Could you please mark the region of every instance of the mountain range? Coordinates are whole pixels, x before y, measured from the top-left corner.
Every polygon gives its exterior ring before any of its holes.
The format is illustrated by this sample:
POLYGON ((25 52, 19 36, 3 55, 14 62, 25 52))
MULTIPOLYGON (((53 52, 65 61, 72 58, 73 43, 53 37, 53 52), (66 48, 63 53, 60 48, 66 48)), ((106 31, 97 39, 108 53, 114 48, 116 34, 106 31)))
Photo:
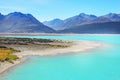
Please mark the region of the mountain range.
POLYGON ((101 16, 89 15, 84 13, 80 13, 79 15, 68 18, 64 20, 56 19, 58 20, 55 19, 50 21, 46 21, 42 23, 56 30, 62 30, 76 27, 77 26, 82 26, 88 24, 100 23, 111 22, 120 22, 120 14, 110 13, 106 15, 101 16), (60 25, 59 23, 60 21, 60 25))
POLYGON ((43 23, 38 20, 33 16, 30 14, 26 14, 19 12, 15 12, 4 15, 0 13, 0 33, 93 33, 91 34, 95 33, 116 34, 120 34, 120 14, 113 13, 105 14, 107 15, 98 16, 89 14, 81 13, 78 15, 68 18, 64 20, 62 20, 58 18, 55 19, 50 21, 44 21, 43 23))
POLYGON ((38 21, 37 19, 30 14, 24 14, 20 12, 13 12, 15 13, 11 13, 7 15, 4 15, 0 14, 0 33, 6 33, 4 32, 9 33, 51 33, 56 31, 52 29, 38 21))

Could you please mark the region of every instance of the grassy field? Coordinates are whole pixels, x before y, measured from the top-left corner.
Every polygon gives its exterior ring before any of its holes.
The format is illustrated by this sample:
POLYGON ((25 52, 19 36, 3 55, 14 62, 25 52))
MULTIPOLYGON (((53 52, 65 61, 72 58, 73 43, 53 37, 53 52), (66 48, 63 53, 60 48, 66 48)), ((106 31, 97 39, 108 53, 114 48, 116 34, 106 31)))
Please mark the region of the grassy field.
POLYGON ((16 60, 20 58, 18 56, 13 54, 13 53, 18 52, 20 51, 10 48, 0 48, 0 62, 5 62, 6 61, 12 63, 14 63, 14 60, 16 60))

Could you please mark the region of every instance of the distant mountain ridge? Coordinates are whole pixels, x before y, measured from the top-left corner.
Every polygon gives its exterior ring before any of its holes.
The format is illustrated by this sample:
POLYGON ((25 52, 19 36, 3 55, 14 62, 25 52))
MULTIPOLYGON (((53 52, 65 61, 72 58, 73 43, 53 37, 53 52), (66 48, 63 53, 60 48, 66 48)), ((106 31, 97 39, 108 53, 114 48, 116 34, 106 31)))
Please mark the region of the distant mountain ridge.
POLYGON ((97 18, 98 17, 94 15, 90 15, 83 13, 80 14, 76 16, 74 16, 70 18, 64 20, 65 24, 64 23, 65 30, 67 28, 71 28, 73 26, 77 26, 85 22, 87 22, 91 20, 93 20, 97 18), (71 25, 68 25, 69 24, 71 25))
POLYGON ((34 17, 30 14, 24 14, 20 12, 14 12, 7 15, 4 15, 0 14, 0 32, 2 33, 6 32, 9 33, 51 33, 56 31, 46 26, 40 22, 34 17))
POLYGON ((111 20, 112 21, 120 21, 120 14, 110 13, 106 15, 103 16, 111 20))
POLYGON ((58 24, 60 23, 53 21, 55 20, 49 21, 44 22, 42 23, 54 29, 59 30, 69 29, 70 28, 74 28, 75 26, 79 26, 89 24, 98 23, 113 22, 119 22, 120 20, 120 14, 112 13, 107 14, 102 16, 89 15, 84 13, 80 13, 79 15, 68 18, 64 20, 62 20, 62 23, 64 24, 58 24), (53 23, 59 23, 55 25, 51 25, 53 24, 55 24, 53 23))
POLYGON ((63 20, 57 18, 53 20, 49 22, 50 21, 44 21, 43 24, 48 26, 56 30, 59 29, 57 30, 61 29, 61 26, 63 26, 64 22, 63 20))

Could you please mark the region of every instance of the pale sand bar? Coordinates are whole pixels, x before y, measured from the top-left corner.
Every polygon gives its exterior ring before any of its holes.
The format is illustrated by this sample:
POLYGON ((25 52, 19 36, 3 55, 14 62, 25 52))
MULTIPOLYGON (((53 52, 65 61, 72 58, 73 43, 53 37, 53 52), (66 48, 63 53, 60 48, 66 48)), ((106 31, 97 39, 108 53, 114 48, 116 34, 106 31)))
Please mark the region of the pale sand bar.
POLYGON ((83 41, 73 41, 70 47, 64 48, 58 48, 54 49, 56 48, 44 49, 42 50, 37 48, 37 49, 29 47, 25 48, 21 48, 16 46, 17 47, 12 47, 14 48, 23 51, 20 53, 18 53, 18 55, 23 56, 25 56, 37 55, 42 56, 48 56, 62 54, 67 54, 72 53, 81 52, 93 49, 97 48, 101 46, 102 46, 102 44, 97 42, 91 41, 85 41, 81 40, 83 41))

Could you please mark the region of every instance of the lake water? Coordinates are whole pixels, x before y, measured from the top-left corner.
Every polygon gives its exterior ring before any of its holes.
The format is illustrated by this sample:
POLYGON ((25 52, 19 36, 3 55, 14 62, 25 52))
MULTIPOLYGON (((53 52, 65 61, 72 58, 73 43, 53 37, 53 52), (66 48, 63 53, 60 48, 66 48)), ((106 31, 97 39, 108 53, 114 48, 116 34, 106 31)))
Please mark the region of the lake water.
MULTIPOLYGON (((28 38, 42 38, 55 39, 59 39, 78 40, 90 40, 99 41, 108 45, 105 46, 94 50, 72 54, 64 55, 50 56, 46 56, 42 57, 38 56, 29 56, 27 61, 24 63, 20 65, 13 68, 6 73, 0 77, 0 80, 120 80, 120 36, 118 35, 98 35, 100 36, 95 35, 91 36, 79 35, 73 35, 69 36, 18 36, 16 37, 23 38, 21 37, 28 38)), ((10 36, 13 37, 15 36, 10 36)))

